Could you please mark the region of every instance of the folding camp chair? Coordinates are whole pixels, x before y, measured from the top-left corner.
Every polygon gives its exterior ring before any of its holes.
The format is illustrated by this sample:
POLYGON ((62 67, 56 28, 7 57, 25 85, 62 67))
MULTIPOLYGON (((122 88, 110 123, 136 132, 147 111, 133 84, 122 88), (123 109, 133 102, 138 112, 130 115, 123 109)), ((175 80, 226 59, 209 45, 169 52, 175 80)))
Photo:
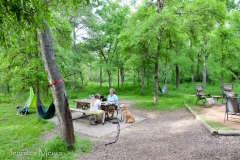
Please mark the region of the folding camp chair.
POLYGON ((233 89, 233 85, 231 84, 223 84, 222 89, 223 87, 223 97, 222 101, 223 103, 223 99, 227 97, 225 96, 230 97, 238 97, 238 95, 236 94, 234 94, 233 89))
POLYGON ((239 102, 238 97, 233 98, 227 97, 226 98, 226 108, 224 120, 225 123, 226 117, 228 121, 228 116, 230 112, 232 114, 230 115, 239 116, 240 114, 240 107, 239 109, 240 105, 239 102))
POLYGON ((216 105, 214 98, 212 98, 211 94, 205 95, 203 91, 203 89, 201 85, 195 85, 196 94, 197 98, 197 100, 195 104, 196 105, 199 100, 203 100, 202 101, 205 108, 205 103, 206 103, 210 106, 214 105, 215 103, 216 105))
POLYGON ((16 107, 17 111, 17 115, 20 114, 25 115, 29 113, 28 108, 29 110, 30 99, 28 98, 24 107, 23 108, 20 106, 18 106, 16 107))

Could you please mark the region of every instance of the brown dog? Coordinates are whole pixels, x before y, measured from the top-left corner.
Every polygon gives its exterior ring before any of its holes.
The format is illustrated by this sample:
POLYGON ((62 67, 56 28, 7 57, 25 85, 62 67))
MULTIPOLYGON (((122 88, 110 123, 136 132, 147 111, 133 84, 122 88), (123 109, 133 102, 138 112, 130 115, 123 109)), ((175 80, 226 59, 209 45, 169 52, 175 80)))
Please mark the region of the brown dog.
POLYGON ((135 119, 133 115, 130 113, 125 104, 121 104, 120 107, 121 109, 122 107, 122 114, 123 120, 122 118, 123 123, 135 123, 135 119))

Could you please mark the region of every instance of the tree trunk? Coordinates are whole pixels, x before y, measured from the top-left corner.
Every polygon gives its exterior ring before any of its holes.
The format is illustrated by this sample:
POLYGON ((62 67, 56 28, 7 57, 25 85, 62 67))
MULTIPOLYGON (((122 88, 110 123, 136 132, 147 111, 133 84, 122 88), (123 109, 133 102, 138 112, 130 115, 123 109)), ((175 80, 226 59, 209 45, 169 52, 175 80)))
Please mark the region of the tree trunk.
MULTIPOLYGON (((73 149, 73 144, 75 143, 72 116, 69 107, 69 105, 65 88, 64 82, 62 81, 63 82, 59 82, 52 86, 52 93, 59 123, 60 131, 60 136, 62 140, 66 142, 69 150, 73 149)), ((38 34, 40 39, 41 49, 42 58, 45 70, 46 71, 49 82, 49 83, 56 82, 62 78, 56 63, 54 52, 52 44, 52 38, 51 40, 50 30, 46 21, 44 19, 45 27, 44 31, 38 30, 38 34)))
POLYGON ((223 93, 223 74, 221 72, 220 81, 220 93, 223 93))
MULTIPOLYGON (((161 54, 157 52, 156 57, 155 67, 155 71, 154 78, 155 76, 154 83, 154 104, 158 104, 158 97, 159 83, 158 85, 159 77, 159 63, 160 55, 158 54, 161 54)), ((157 50, 159 51, 161 49, 157 50)), ((160 49, 160 46, 158 46, 159 47, 160 49)))
POLYGON ((145 67, 142 68, 142 73, 141 84, 142 88, 141 89, 143 95, 144 93, 144 87, 145 87, 144 83, 146 71, 145 67))
POLYGON ((7 85, 7 93, 10 93, 10 86, 8 82, 7 85))
MULTIPOLYGON (((75 73, 75 66, 74 65, 77 64, 76 57, 77 52, 76 37, 75 26, 74 24, 73 31, 73 36, 74 38, 73 47, 72 47, 75 58, 73 58, 73 66, 72 65, 74 73, 75 73)), ((75 74, 73 74, 72 85, 73 90, 77 89, 76 88, 76 82, 77 84, 75 74)))
POLYGON ((37 106, 42 103, 40 99, 40 92, 39 83, 36 87, 36 111, 37 115, 36 113, 37 119, 41 118, 38 116, 38 113, 37 106))
POLYGON ((108 76, 108 80, 109 88, 112 88, 111 83, 111 72, 109 71, 107 71, 108 76))
POLYGON ((82 89, 83 87, 84 77, 83 76, 83 72, 81 70, 80 74, 81 84, 82 89))
POLYGON ((176 65, 176 89, 179 89, 180 81, 180 76, 179 67, 180 66, 176 65))
POLYGON ((135 69, 133 72, 133 77, 134 85, 134 89, 136 86, 136 78, 135 69))
POLYGON ((120 87, 120 68, 118 66, 118 90, 120 87))
MULTIPOLYGON (((159 77, 159 68, 160 52, 160 46, 161 36, 161 32, 159 31, 158 39, 159 41, 157 48, 157 50, 155 60, 155 66, 154 81, 154 104, 158 104, 158 95, 159 83, 158 85, 159 77)), ((160 14, 164 6, 165 0, 157 0, 157 5, 158 3, 157 10, 158 14, 160 14)))
POLYGON ((158 44, 157 51, 155 59, 155 66, 154 81, 154 104, 158 104, 158 98, 159 82, 159 67, 160 53, 159 54, 160 50, 160 44, 158 44))
POLYGON ((196 77, 196 81, 200 81, 200 66, 201 54, 202 53, 198 52, 198 56, 197 65, 197 70, 196 77))
POLYGON ((72 89, 75 90, 75 85, 76 87, 75 82, 75 75, 73 75, 72 84, 72 89))
POLYGON ((124 68, 121 67, 120 69, 121 81, 121 87, 123 87, 124 77, 124 68))
POLYGON ((102 88, 102 67, 100 67, 100 74, 99 72, 100 76, 99 78, 100 88, 102 88))
MULTIPOLYGON (((103 73, 102 65, 100 65, 100 71, 99 75, 100 74, 99 84, 100 82, 100 88, 102 88, 102 81, 103 83, 102 78, 102 71, 103 73)), ((102 63, 102 56, 100 54, 100 64, 102 63)))
POLYGON ((205 87, 206 87, 207 71, 207 56, 204 57, 203 71, 203 77, 202 86, 205 87))

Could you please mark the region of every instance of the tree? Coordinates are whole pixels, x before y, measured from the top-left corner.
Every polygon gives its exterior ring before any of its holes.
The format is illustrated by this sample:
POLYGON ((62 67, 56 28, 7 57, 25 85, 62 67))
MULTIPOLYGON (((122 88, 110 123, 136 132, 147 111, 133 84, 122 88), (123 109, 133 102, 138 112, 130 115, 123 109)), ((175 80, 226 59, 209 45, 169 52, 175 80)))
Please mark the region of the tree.
MULTIPOLYGON (((75 141, 74 139, 72 119, 70 111, 64 84, 61 80, 61 75, 58 68, 54 55, 54 50, 52 45, 52 41, 50 33, 50 30, 48 26, 47 20, 50 20, 49 13, 51 13, 52 6, 56 4, 60 6, 63 4, 66 4, 66 6, 70 6, 73 8, 78 5, 89 1, 81 1, 83 0, 75 1, 69 1, 67 2, 59 0, 40 3, 34 0, 32 1, 22 0, 24 1, 4 1, 0 3, 1 8, 4 8, 0 14, 0 17, 5 17, 5 19, 1 19, 1 27, 11 28, 11 22, 20 23, 27 28, 39 28, 38 33, 40 38, 42 58, 49 82, 51 83, 55 82, 56 84, 52 86, 52 92, 55 106, 58 114, 58 118, 60 123, 60 128, 61 138, 68 144, 68 149, 72 149, 75 141), (42 20, 44 22, 39 24, 42 20)), ((0 33, 3 42, 7 36, 2 30, 0 33)))
POLYGON ((108 82, 110 89, 112 85, 111 82, 111 78, 112 72, 116 65, 115 65, 117 57, 117 50, 119 41, 117 37, 125 26, 126 24, 126 19, 129 12, 129 7, 119 5, 118 2, 113 2, 107 1, 106 3, 102 3, 98 10, 97 8, 95 15, 97 17, 92 22, 88 22, 87 27, 88 25, 88 33, 89 37, 88 39, 89 49, 94 52, 98 53, 100 61, 103 62, 100 69, 100 76, 101 74, 101 70, 102 68, 107 71, 108 78, 108 82), (105 64, 104 66, 102 65, 105 64))

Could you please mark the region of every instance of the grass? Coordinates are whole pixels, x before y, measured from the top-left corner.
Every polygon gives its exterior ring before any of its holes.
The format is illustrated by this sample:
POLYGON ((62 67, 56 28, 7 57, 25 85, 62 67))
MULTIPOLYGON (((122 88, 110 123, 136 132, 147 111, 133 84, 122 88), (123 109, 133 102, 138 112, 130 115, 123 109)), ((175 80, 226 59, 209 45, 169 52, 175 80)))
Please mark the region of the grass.
POLYGON ((206 117, 202 116, 200 116, 207 124, 216 130, 236 130, 233 128, 225 126, 218 122, 216 122, 206 119, 206 117))
MULTIPOLYGON (((174 109, 183 108, 184 106, 184 101, 185 101, 189 104, 194 104, 196 98, 195 96, 194 83, 192 84, 182 84, 181 88, 180 89, 176 89, 175 90, 174 85, 168 85, 167 94, 162 95, 159 91, 159 97, 158 99, 159 103, 155 105, 153 102, 153 85, 145 87, 145 92, 143 95, 141 92, 140 86, 133 87, 132 84, 125 84, 123 88, 117 89, 115 86, 116 94, 118 95, 119 99, 131 100, 136 102, 135 107, 142 109, 151 110, 157 110, 155 109, 164 110, 168 110, 170 111, 174 109)), ((102 88, 101 88, 96 84, 89 84, 88 86, 83 89, 75 91, 69 90, 67 91, 69 99, 70 106, 74 106, 73 100, 75 99, 88 98, 89 95, 92 94, 98 93, 105 96, 105 98, 108 94, 108 90, 107 84, 104 84, 102 88)))
POLYGON ((75 145, 75 150, 71 152, 67 152, 66 148, 66 144, 59 139, 61 138, 55 138, 44 144, 44 142, 41 138, 43 135, 44 131, 49 131, 55 127, 55 124, 51 122, 43 120, 37 120, 35 110, 30 110, 31 114, 25 115, 27 116, 17 115, 16 104, 9 104, 3 103, 5 104, 1 104, 0 110, 1 114, 0 121, 0 143, 1 141, 0 148, 0 159, 7 159, 11 160, 22 159, 30 160, 35 159, 74 159, 79 153, 84 152, 89 152, 91 149, 91 140, 81 140, 76 137, 77 142, 75 145))
MULTIPOLYGON (((79 159, 78 156, 83 152, 88 152, 91 150, 92 142, 86 139, 79 139, 76 135, 76 143, 73 151, 66 151, 66 145, 60 138, 56 137, 46 143, 44 143, 41 137, 44 132, 48 132, 56 126, 52 123, 44 120, 37 120, 35 111, 33 110, 28 116, 16 116, 16 109, 17 104, 25 105, 24 104, 29 95, 28 90, 27 92, 15 93, 10 94, 0 93, 0 102, 1 104, 0 109, 1 113, 0 122, 0 159, 67 159, 79 159), (27 153, 29 155, 22 155, 23 153, 27 153), (18 152, 20 155, 16 155, 18 152)), ((175 89, 175 86, 171 84, 167 85, 167 94, 162 95, 159 91, 159 98, 158 96, 159 103, 155 105, 153 102, 153 85, 145 86, 145 92, 141 94, 141 86, 134 86, 130 83, 125 83, 124 86, 117 89, 116 84, 113 84, 119 99, 123 99, 135 101, 135 107, 147 110, 166 110, 170 111, 184 107, 184 102, 191 106, 194 106, 196 99, 194 85, 198 83, 185 83, 180 85, 180 89, 175 89)), ((93 83, 89 83, 84 88, 76 90, 67 89, 67 91, 70 107, 74 106, 73 99, 87 98, 91 94, 99 93, 107 97, 109 88, 104 83, 101 89, 98 84, 93 83)), ((204 90, 205 94, 222 95, 219 93, 220 87, 216 84, 207 84, 207 86, 204 90)), ((215 129, 228 130, 231 129, 223 126, 219 123, 213 122, 205 119, 206 122, 215 129)), ((52 99, 51 94, 48 97, 42 97, 42 102, 47 106, 51 103, 52 99)), ((240 93, 240 86, 237 82, 233 84, 235 93, 240 93)), ((195 109, 197 108, 191 107, 195 109)))

